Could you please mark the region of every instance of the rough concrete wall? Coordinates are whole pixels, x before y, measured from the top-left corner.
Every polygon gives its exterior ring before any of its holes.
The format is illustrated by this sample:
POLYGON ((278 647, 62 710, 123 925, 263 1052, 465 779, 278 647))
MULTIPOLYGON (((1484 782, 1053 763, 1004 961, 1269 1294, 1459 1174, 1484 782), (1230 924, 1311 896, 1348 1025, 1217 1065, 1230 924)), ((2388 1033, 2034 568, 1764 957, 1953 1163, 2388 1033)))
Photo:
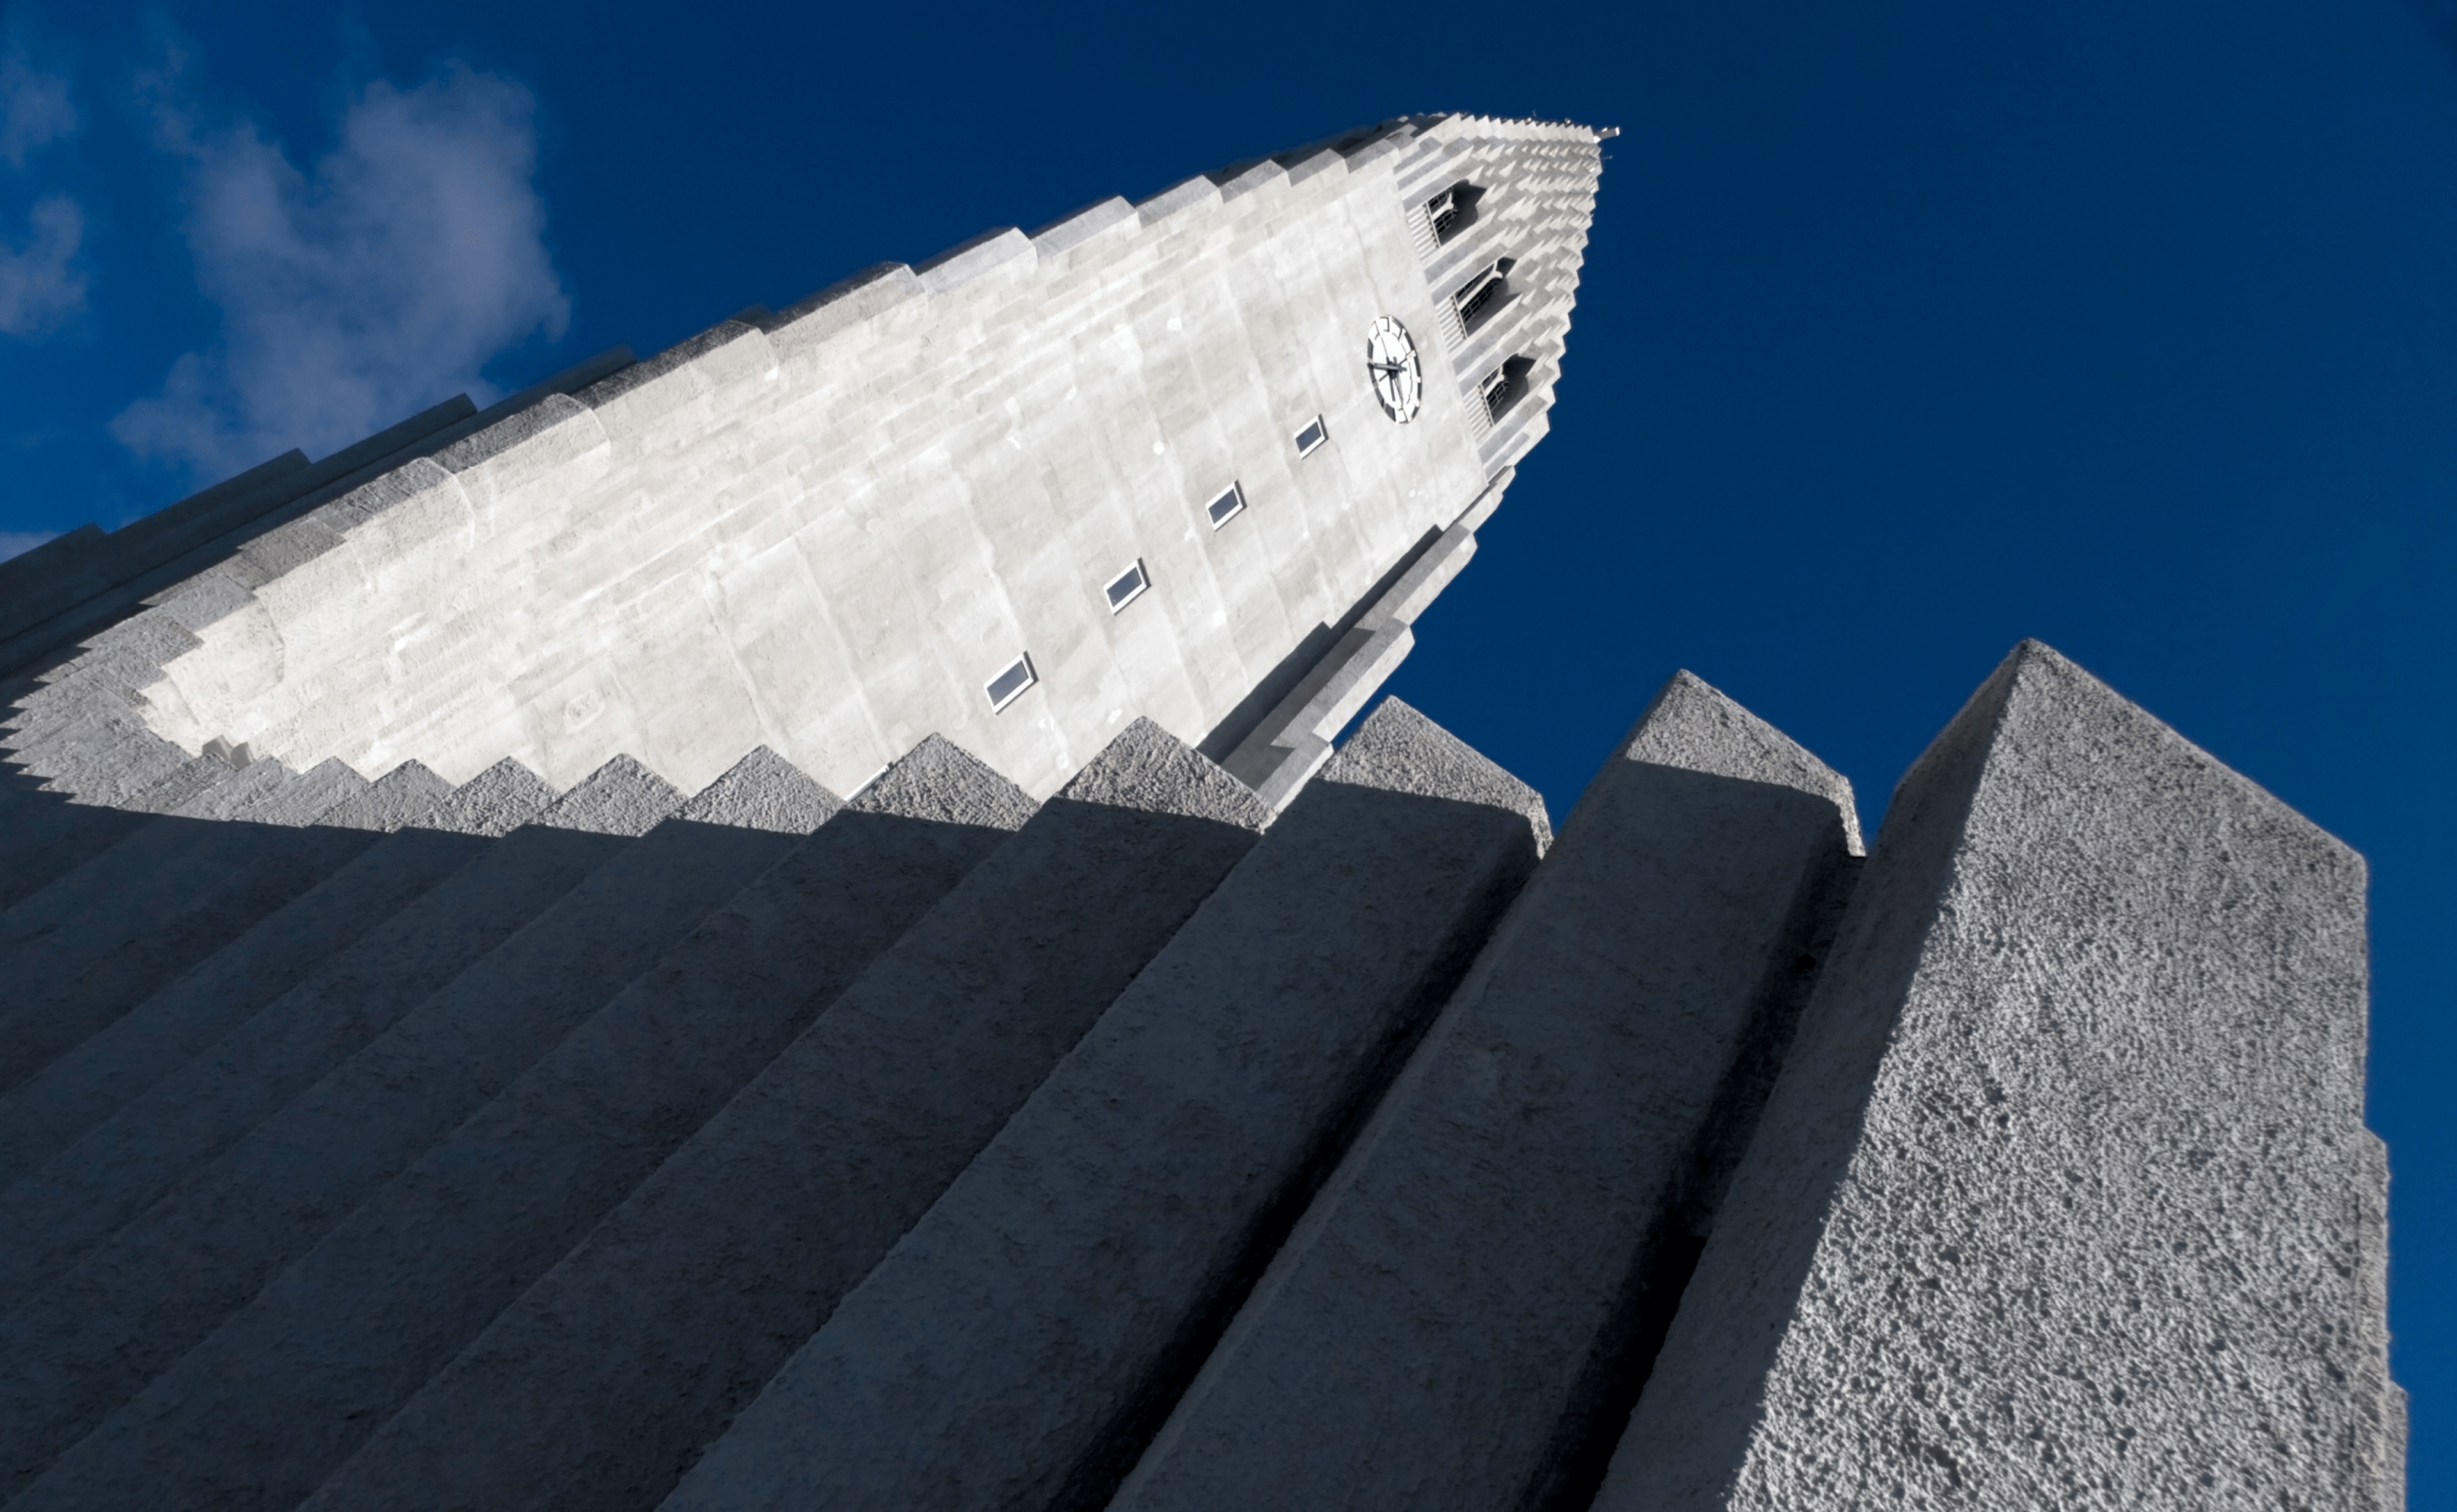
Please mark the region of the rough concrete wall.
POLYGON ((1714 1202, 1722 1145, 1745 1142, 1756 1110, 1753 1050, 1777 1061, 1848 869, 1851 791, 1844 778, 1691 674, 1669 682, 1581 798, 1560 837, 1369 1128, 1266 1275, 1111 1507, 1144 1512, 1244 1505, 1480 1510, 1583 1502, 1554 1486, 1585 1469, 1593 1425, 1617 1434, 1647 1346, 1660 1336, 1714 1202))
POLYGON ((653 1506, 764 1382, 941 1192, 1257 839, 1267 813, 1239 783, 1140 719, 862 974, 793 1044, 418 1395, 318 1495, 319 1507, 563 1507, 596 1512, 653 1506))
MULTIPOLYGON (((476 847, 439 847, 431 841, 372 846, 191 970, 0 1098, 0 1190, 6 1189, 249 1019, 450 875, 476 847)), ((412 762, 320 818, 323 825, 388 831, 433 812, 451 790, 412 762)))
POLYGON ((849 1505, 940 1510, 1100 1506, 1305 1198, 1535 864, 1536 795, 1401 703, 1386 700, 1325 774, 1277 822, 922 1219, 776 1375, 664 1505, 671 1509, 849 1505))
POLYGON ((199 636, 145 695, 152 724, 191 750, 217 735, 300 765, 333 755, 371 772, 414 756, 449 777, 514 753, 560 784, 623 750, 689 787, 762 741, 832 784, 848 786, 935 728, 1045 794, 1137 713, 1197 740, 1318 625, 1338 620, 1424 533, 1446 527, 1484 487, 1467 405, 1431 340, 1426 412, 1394 426, 1374 404, 1360 355, 1364 331, 1382 313, 1430 332, 1433 309, 1384 152, 1371 147, 1256 169, 1134 208, 1113 199, 1029 238, 1008 231, 914 270, 896 268, 806 309, 727 325, 568 398, 559 396, 297 521, 250 549, 283 570, 199 636), (1028 652, 1041 685, 994 715, 981 685, 1028 652), (1154 590, 1112 617, 1100 585, 1141 559, 1154 590), (1202 508, 1234 481, 1249 508, 1215 531, 1202 508), (1290 437, 1320 414, 1331 444, 1300 460, 1290 437))
MULTIPOLYGON (((257 1126, 0 1322, 0 1351, 22 1368, 0 1383, 0 1478, 11 1490, 93 1428, 239 1307, 333 1225, 560 1039, 575 1023, 784 848, 779 836, 665 825, 644 841, 633 838, 682 803, 682 795, 621 757, 541 815, 544 834, 568 842, 540 873, 581 874, 552 890, 568 893, 257 1126)), ((114 1458, 96 1449, 85 1468, 53 1465, 33 1501, 88 1497, 114 1458)), ((289 1067, 259 1061, 237 1067, 253 1102, 289 1067)), ((457 943, 422 939, 408 942, 412 957, 457 943)), ((164 1155, 149 1150, 133 1170, 158 1172, 164 1155)), ((93 1220, 82 1213, 60 1230, 83 1233, 93 1220)), ((395 959, 399 976, 418 977, 414 964, 395 959)))
POLYGON ((1903 780, 1791 1053, 1595 1505, 1600 1508, 2350 1506, 2380 1500, 2397 1408, 2383 1369, 2379 1291, 2365 1279, 2380 1238, 2374 1142, 2361 1125, 2366 984, 2362 859, 2048 650, 2019 647, 1903 780))

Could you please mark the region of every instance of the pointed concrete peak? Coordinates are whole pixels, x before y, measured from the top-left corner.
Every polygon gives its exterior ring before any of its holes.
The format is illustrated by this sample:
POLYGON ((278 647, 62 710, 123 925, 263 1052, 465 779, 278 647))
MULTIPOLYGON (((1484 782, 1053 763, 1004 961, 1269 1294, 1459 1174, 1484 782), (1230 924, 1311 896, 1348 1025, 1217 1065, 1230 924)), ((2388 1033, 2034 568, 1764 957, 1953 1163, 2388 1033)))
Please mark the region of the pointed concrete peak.
POLYGON ((555 800, 551 788, 516 759, 507 756, 465 782, 416 826, 496 839, 538 818, 555 800))
POLYGON ((762 830, 781 834, 810 834, 843 806, 841 800, 764 744, 756 748, 684 805, 678 817, 697 822, 762 830))
POLYGON ((683 794, 627 754, 610 757, 580 784, 555 801, 538 821, 548 827, 631 838, 646 834, 682 806, 683 794))
POLYGON ((1539 853, 1551 845, 1552 832, 1544 800, 1535 790, 1396 697, 1385 697, 1315 779, 1482 804, 1524 814, 1532 827, 1539 853))
POLYGON ((1896 781, 1889 799, 1887 825, 1894 825, 1896 813, 1908 815, 1907 795, 1938 793, 1950 788, 1958 795, 1951 801, 1964 801, 1969 784, 1976 782, 1986 753, 1995 740, 2013 691, 2026 670, 2053 674, 2060 669, 2078 673, 2072 663, 2040 642, 2025 638, 2007 654, 1896 781), (1961 777, 1949 783, 1937 775, 1940 768, 1949 763, 1961 769, 1961 777))
POLYGON ((1866 854, 1850 781, 1781 732, 1694 673, 1682 669, 1664 684, 1622 743, 1619 755, 1623 759, 1797 788, 1831 800, 1840 811, 1850 855, 1866 854))
MULTIPOLYGON (((1978 781, 2039 782, 2039 773, 2063 770, 2067 783, 2094 780, 2101 768, 2114 773, 2159 760, 2181 760, 2223 775, 2223 781, 2312 836, 2342 865, 2366 873, 2368 864, 2359 852, 2255 781, 2200 747, 2086 669, 2040 640, 2026 638, 2015 646, 1931 749, 1945 745, 1961 731, 1963 739, 1985 738, 1985 770, 1978 781)), ((1930 758, 1925 752, 1913 771, 1930 758)))
POLYGON ((1056 797, 1073 801, 1211 819, 1259 832, 1270 825, 1272 811, 1241 782, 1146 717, 1138 716, 1115 736, 1104 751, 1063 786, 1056 797))
POLYGON ((852 811, 1013 831, 1021 828, 1038 807, 1021 789, 955 743, 934 733, 864 786, 848 806, 852 811))
POLYGON ((322 825, 390 833, 425 818, 453 797, 453 786, 423 764, 413 759, 404 761, 359 794, 344 800, 318 820, 322 825))

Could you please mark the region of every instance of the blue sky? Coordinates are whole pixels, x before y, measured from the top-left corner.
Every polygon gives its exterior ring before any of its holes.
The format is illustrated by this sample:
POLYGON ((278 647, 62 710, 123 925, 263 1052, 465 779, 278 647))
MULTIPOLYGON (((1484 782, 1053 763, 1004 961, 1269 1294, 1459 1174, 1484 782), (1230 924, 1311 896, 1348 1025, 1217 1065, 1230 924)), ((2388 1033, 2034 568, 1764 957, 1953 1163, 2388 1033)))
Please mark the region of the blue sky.
POLYGON ((2457 1458, 2442 1447, 2457 1397, 2457 1121, 2450 1118, 2451 748, 2457 741, 2457 49, 2417 0, 2093 0, 2023 8, 1891 0, 1841 9, 1797 3, 1090 9, 279 3, 129 7, 6 1, 0 56, 0 547, 95 520, 111 528, 295 444, 317 455, 465 387, 486 398, 617 342, 649 353, 756 300, 778 306, 878 259, 919 259, 992 224, 1038 225, 1105 194, 1146 195, 1189 173, 1406 111, 1463 109, 1617 124, 1555 425, 1392 687, 1541 788, 1560 814, 1661 678, 1687 665, 1851 775, 1873 821, 1895 777, 2017 637, 2045 638, 2367 854, 2374 867, 2373 1121, 2392 1148, 2396 1371, 2415 1394, 2414 1507, 2457 1506, 2457 1458))

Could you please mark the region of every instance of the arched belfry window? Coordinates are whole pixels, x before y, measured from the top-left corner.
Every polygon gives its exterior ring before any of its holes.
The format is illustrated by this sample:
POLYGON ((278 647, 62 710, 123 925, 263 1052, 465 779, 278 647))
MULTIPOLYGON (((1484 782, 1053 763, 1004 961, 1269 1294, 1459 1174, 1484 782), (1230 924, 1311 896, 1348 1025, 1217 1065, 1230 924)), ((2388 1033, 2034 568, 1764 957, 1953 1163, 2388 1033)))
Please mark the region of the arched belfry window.
POLYGON ((1434 234, 1436 244, 1446 243, 1476 220, 1478 204, 1484 193, 1483 188, 1462 180, 1441 191, 1425 202, 1423 209, 1434 234))
POLYGON ((1479 385, 1488 420, 1497 424, 1529 388, 1528 377, 1534 365, 1533 360, 1522 357, 1512 357, 1497 366, 1480 382, 1479 385))
POLYGON ((1463 331, 1474 331, 1482 321, 1497 311, 1513 292, 1508 277, 1516 262, 1515 259, 1501 258, 1481 267, 1455 291, 1453 301, 1463 331))

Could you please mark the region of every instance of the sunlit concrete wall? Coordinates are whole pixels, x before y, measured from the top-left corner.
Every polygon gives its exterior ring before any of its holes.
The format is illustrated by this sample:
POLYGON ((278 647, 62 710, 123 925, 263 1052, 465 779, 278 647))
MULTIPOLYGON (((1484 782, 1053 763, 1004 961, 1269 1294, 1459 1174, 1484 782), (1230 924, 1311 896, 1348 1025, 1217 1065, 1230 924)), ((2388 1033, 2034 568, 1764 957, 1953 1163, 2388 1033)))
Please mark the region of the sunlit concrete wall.
POLYGON ((412 756, 457 781, 509 755, 563 788, 624 752, 689 791, 763 743, 844 792, 935 730, 978 752, 1036 795, 1052 791, 1138 713, 1190 742, 1202 739, 1299 647, 1478 500, 1499 461, 1478 453, 1492 429, 1447 357, 1424 258, 1393 166, 1431 146, 1403 125, 1352 147, 1184 184, 1138 207, 1112 198, 1031 237, 1006 230, 919 268, 879 268, 775 317, 759 310, 568 397, 560 395, 300 519, 250 549, 280 570, 145 690, 152 727, 193 752, 217 736, 301 769, 334 756, 371 776, 412 756), (1388 313, 1415 332, 1427 377, 1423 411, 1398 425, 1375 402, 1362 357, 1367 328, 1388 313), (1021 654, 1030 656, 1039 685, 998 711, 983 689, 1021 654), (1113 615, 1103 586, 1140 561, 1152 587, 1113 615), (1247 508, 1215 529, 1205 507, 1234 485, 1247 508), (1291 438, 1319 415, 1330 440, 1302 457, 1291 438))

